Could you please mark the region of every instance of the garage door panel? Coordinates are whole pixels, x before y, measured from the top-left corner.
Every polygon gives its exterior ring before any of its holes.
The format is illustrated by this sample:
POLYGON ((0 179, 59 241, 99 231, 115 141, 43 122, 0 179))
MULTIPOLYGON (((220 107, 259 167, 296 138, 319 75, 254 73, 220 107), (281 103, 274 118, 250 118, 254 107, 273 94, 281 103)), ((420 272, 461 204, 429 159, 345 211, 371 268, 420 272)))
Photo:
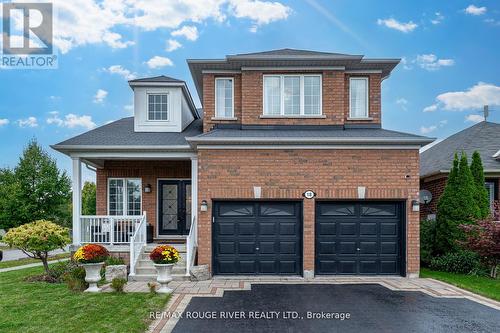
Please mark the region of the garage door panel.
POLYGON ((380 235, 383 236, 392 236, 397 237, 398 222, 385 222, 380 224, 380 235))
POLYGON ((385 254, 394 255, 398 254, 398 242, 396 241, 386 241, 380 243, 380 252, 383 256, 385 254))
POLYGON ((239 263, 239 273, 242 274, 253 274, 256 270, 257 266, 256 265, 256 261, 254 260, 240 260, 239 263))
POLYGON ((353 236, 357 235, 357 223, 353 222, 341 222, 339 225, 339 235, 342 236, 353 236))
POLYGON ((233 222, 226 222, 224 223, 220 223, 218 226, 218 231, 220 235, 235 235, 235 229, 236 224, 233 222))
POLYGON ((360 225, 360 229, 359 232, 360 236, 376 236, 378 233, 377 223, 375 222, 360 222, 359 227, 360 225))
POLYGON ((398 274, 399 272, 398 265, 399 265, 398 261, 394 260, 388 260, 390 261, 382 260, 380 262, 380 274, 398 274))
POLYGON ((338 254, 341 255, 353 255, 357 253, 356 246, 358 244, 354 241, 340 241, 339 244, 339 249, 338 254))
POLYGON ((336 242, 324 241, 320 241, 319 244, 319 255, 331 254, 335 254, 336 252, 336 242))
POLYGON ((255 241, 251 242, 243 242, 241 241, 237 244, 239 244, 238 250, 239 248, 239 254, 255 254, 256 245, 255 241))
POLYGON ((282 235, 296 235, 297 233, 297 223, 295 222, 283 222, 279 223, 279 234, 282 235))
POLYGON ((293 273, 297 271, 297 261, 293 260, 280 260, 279 263, 279 270, 280 274, 295 274, 293 273))
POLYGON ((219 260, 217 264, 217 268, 220 273, 223 274, 235 274, 236 272, 236 261, 234 260, 219 260))
POLYGON ((333 274, 337 273, 337 262, 334 260, 321 260, 319 266, 320 264, 319 270, 324 274, 333 274))
POLYGON ((236 253, 236 249, 235 242, 233 241, 220 241, 218 245, 219 253, 222 254, 230 254, 232 255, 236 253))
POLYGON ((238 234, 241 235, 254 235, 256 232, 256 224, 252 222, 253 223, 244 222, 246 223, 240 223, 238 224, 239 228, 238 229, 238 234))
POLYGON ((351 260, 342 260, 338 261, 338 273, 341 274, 357 274, 357 260, 355 259, 351 260))
POLYGON ((371 261, 365 260, 360 260, 359 263, 359 273, 362 274, 375 274, 378 272, 377 267, 377 261, 375 260, 369 260, 371 261))
POLYGON ((359 255, 378 255, 379 251, 378 250, 378 246, 377 242, 373 241, 360 241, 359 244, 359 255))
POLYGON ((329 222, 320 222, 318 226, 319 228, 319 234, 322 235, 336 235, 336 224, 337 223, 328 221, 329 222))
POLYGON ((282 254, 297 254, 297 243, 294 241, 281 241, 279 244, 279 253, 282 254))
POLYGON ((262 274, 275 274, 277 273, 276 260, 268 260, 262 259, 260 260, 259 261, 259 267, 258 272, 262 274))

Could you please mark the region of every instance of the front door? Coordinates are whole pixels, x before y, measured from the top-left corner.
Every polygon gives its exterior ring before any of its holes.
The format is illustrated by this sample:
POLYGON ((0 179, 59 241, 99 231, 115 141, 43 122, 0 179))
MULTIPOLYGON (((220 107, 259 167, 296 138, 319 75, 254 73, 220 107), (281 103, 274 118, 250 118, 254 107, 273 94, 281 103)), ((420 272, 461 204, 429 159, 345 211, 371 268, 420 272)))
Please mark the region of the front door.
POLYGON ((158 220, 159 226, 158 231, 159 235, 188 235, 191 223, 191 180, 159 180, 158 211, 158 220))

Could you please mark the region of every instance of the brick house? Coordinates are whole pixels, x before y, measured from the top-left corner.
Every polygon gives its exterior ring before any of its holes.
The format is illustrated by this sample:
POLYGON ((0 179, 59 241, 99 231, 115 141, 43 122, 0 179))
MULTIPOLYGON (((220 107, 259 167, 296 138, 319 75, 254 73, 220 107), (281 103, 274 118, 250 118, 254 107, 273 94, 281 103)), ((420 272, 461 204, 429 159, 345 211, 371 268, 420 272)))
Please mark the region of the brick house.
POLYGON ((422 202, 420 211, 421 219, 435 219, 437 211, 437 203, 445 188, 447 179, 453 160, 455 153, 465 152, 469 158, 469 162, 474 151, 478 151, 481 155, 485 176, 485 186, 489 194, 490 206, 493 217, 500 221, 500 199, 499 195, 500 189, 500 124, 486 121, 482 121, 451 136, 421 153, 420 174, 420 186, 422 190, 426 190, 430 192, 432 196, 431 202, 422 202))
MULTIPOLYGON (((60 143, 52 147, 73 159, 73 188, 81 188, 81 164, 96 170, 97 178, 97 216, 82 216, 78 204, 73 207, 73 245, 96 241, 129 258, 132 277, 151 279, 152 269, 147 262, 146 226, 153 228, 153 242, 176 242, 186 258, 177 269, 177 279, 188 274, 193 265, 207 265, 213 275, 297 275, 302 276, 346 274, 419 276, 419 148, 433 140, 425 137, 382 129, 381 85, 398 63, 400 59, 369 59, 356 55, 284 49, 272 51, 227 56, 223 59, 192 59, 187 61, 203 109, 196 108, 185 82, 164 76, 128 81, 134 93, 134 117, 121 119, 60 143)), ((73 191, 73 201, 81 202, 80 191, 73 191)))

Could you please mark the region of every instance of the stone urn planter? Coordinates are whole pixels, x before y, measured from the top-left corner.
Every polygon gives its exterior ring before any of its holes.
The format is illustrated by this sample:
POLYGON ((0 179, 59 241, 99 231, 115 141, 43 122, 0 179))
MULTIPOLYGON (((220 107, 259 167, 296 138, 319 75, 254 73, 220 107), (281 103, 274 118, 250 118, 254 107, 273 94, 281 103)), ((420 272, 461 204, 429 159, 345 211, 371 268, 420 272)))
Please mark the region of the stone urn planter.
POLYGON ((97 286, 97 284, 101 279, 100 271, 104 263, 104 262, 99 262, 101 263, 93 263, 81 264, 84 268, 86 273, 85 280, 89 284, 89 288, 84 291, 86 292, 100 292, 101 290, 102 289, 97 286))
POLYGON ((157 281, 160 285, 161 287, 156 291, 159 293, 172 293, 173 290, 167 286, 168 283, 172 281, 172 271, 174 264, 154 264, 158 274, 157 275, 157 281))

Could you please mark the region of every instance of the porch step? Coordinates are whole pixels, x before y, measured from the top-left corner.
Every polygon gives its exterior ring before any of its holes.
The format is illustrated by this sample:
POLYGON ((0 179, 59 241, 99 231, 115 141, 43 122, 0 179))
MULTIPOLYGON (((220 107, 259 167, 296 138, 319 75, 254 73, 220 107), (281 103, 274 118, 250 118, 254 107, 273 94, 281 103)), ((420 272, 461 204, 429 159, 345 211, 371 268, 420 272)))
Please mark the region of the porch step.
MULTIPOLYGON (((151 275, 155 277, 156 277, 157 272, 155 267, 137 267, 136 270, 136 274, 143 275, 151 275)), ((186 268, 184 267, 177 267, 177 265, 173 267, 172 274, 175 275, 177 274, 180 275, 184 274, 186 272, 186 268)))
MULTIPOLYGON (((134 281, 156 281, 157 272, 154 266, 154 263, 149 259, 149 255, 154 248, 160 244, 154 243, 152 244, 147 244, 146 246, 140 254, 135 269, 137 274, 129 276, 129 280, 134 281)), ((186 244, 175 244, 169 243, 167 244, 172 245, 178 250, 181 257, 178 263, 177 262, 173 268, 172 273, 173 280, 180 281, 189 280, 189 276, 185 276, 186 268, 186 244)))
MULTIPOLYGON (((137 281, 152 282, 156 282, 156 274, 152 275, 148 274, 137 274, 133 276, 129 276, 129 281, 137 281)), ((189 276, 187 276, 184 274, 172 274, 173 281, 187 281, 189 280, 189 276)))

